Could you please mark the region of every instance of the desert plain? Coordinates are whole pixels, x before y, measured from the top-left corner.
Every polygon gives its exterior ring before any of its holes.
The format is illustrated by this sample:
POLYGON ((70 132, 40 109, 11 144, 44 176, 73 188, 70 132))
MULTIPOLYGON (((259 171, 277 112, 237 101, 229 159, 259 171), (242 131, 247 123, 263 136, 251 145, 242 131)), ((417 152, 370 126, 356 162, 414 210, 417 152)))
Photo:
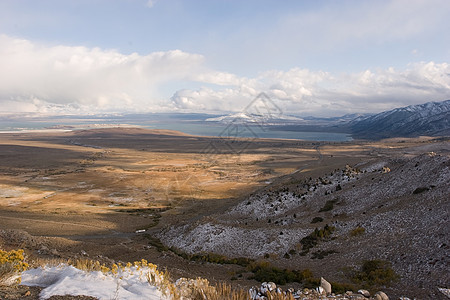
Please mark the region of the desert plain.
POLYGON ((224 138, 193 136, 174 131, 133 128, 110 128, 86 130, 0 133, 0 227, 2 234, 0 241, 5 248, 24 248, 30 257, 60 260, 87 258, 107 262, 111 260, 125 262, 146 259, 169 271, 172 277, 204 277, 213 282, 224 281, 245 289, 257 282, 251 279, 231 280, 240 266, 189 261, 169 251, 162 251, 158 247, 159 235, 166 229, 179 224, 189 224, 213 215, 217 215, 238 204, 251 194, 271 186, 275 189, 291 181, 299 182, 367 161, 398 156, 412 156, 448 147, 448 141, 429 137, 375 141, 323 142, 275 139, 224 138))

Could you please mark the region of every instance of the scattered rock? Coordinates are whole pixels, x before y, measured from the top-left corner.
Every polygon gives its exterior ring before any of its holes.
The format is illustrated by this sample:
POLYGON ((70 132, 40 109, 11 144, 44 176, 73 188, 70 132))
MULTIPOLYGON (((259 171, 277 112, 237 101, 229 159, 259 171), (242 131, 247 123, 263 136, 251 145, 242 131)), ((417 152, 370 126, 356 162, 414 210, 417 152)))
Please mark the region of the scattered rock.
POLYGON ((320 285, 325 291, 327 295, 331 294, 332 290, 332 288, 331 284, 322 277, 320 279, 320 285))
POLYGON ((449 298, 450 298, 450 289, 446 288, 438 288, 439 291, 443 294, 449 298))
POLYGON ((325 292, 324 287, 323 289, 320 285, 316 290, 318 294, 323 295, 321 294, 325 294, 325 292))
POLYGON ((374 299, 377 300, 389 300, 389 297, 383 292, 382 291, 378 291, 374 296, 374 299))
POLYGON ((370 292, 366 290, 362 289, 361 289, 357 291, 359 292, 358 293, 364 296, 365 297, 370 297, 370 292))

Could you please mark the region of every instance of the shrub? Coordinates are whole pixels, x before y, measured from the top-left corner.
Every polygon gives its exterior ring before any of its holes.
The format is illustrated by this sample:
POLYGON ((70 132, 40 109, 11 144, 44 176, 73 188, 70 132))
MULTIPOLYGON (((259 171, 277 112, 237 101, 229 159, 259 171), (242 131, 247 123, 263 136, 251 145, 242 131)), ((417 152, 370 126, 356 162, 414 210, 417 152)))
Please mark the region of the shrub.
POLYGON ((143 236, 148 239, 149 243, 148 241, 149 245, 150 245, 156 248, 159 252, 167 251, 170 249, 164 245, 159 239, 148 234, 144 234, 143 236))
POLYGON ((334 204, 338 201, 336 200, 329 200, 327 201, 326 201, 325 205, 318 211, 320 212, 324 212, 332 210, 334 208, 334 204))
POLYGON ((413 192, 413 194, 419 194, 429 190, 429 188, 427 187, 420 187, 416 188, 413 192))
POLYGON ((239 265, 245 267, 251 264, 254 260, 249 258, 241 257, 233 258, 229 258, 223 255, 218 254, 214 253, 206 253, 190 254, 183 252, 176 248, 172 247, 168 249, 168 250, 181 257, 184 259, 192 261, 200 261, 219 264, 232 264, 239 265))
POLYGON ((309 251, 310 249, 314 247, 318 244, 319 240, 328 239, 335 230, 335 226, 329 226, 327 223, 322 230, 317 228, 309 235, 303 238, 300 242, 302 246, 302 251, 299 255, 306 255, 309 251))
POLYGON ((321 217, 314 217, 311 222, 311 224, 322 222, 324 219, 321 217))
POLYGON ((314 259, 322 259, 331 254, 337 253, 337 251, 333 250, 320 250, 322 251, 317 251, 312 253, 311 258, 314 259))
POLYGON ((288 283, 295 282, 303 283, 305 286, 308 285, 314 286, 318 280, 314 278, 312 273, 309 269, 301 270, 297 270, 281 269, 273 266, 267 262, 264 261, 260 262, 255 262, 249 266, 249 270, 255 274, 249 279, 254 279, 260 282, 273 282, 277 284, 283 285, 288 283))
POLYGON ((28 267, 28 263, 25 262, 24 250, 20 249, 18 250, 14 250, 8 251, 0 250, 0 285, 8 285, 14 283, 20 283, 20 276, 18 276, 20 272, 25 271, 28 267))
POLYGON ((358 289, 356 288, 352 284, 333 282, 331 282, 332 290, 333 293, 339 294, 343 294, 347 292, 348 291, 352 291, 354 292, 358 289))
POLYGON ((389 286, 392 282, 397 280, 399 277, 392 268, 390 263, 386 261, 380 260, 368 260, 363 262, 363 263, 359 270, 353 272, 351 279, 357 284, 361 284, 368 289, 372 289, 384 286, 389 286))
POLYGON ((354 237, 355 236, 361 235, 365 233, 365 228, 360 226, 357 226, 357 227, 350 231, 350 236, 354 237))

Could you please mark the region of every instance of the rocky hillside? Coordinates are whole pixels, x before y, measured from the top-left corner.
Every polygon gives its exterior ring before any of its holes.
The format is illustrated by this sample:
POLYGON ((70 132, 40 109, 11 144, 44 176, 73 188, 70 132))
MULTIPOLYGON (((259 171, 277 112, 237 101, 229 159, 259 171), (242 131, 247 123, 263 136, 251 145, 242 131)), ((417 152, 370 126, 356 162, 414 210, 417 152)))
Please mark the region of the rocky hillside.
POLYGON ((357 119, 350 123, 350 127, 354 137, 359 138, 367 138, 376 139, 392 137, 411 137, 424 135, 429 136, 450 136, 450 99, 442 102, 430 102, 423 104, 399 108, 373 115, 363 119, 357 119))
POLYGON ((379 158, 353 166, 346 166, 317 178, 303 178, 299 174, 296 181, 291 178, 284 185, 269 186, 250 196, 237 205, 221 213, 214 214, 192 223, 169 227, 159 235, 164 243, 189 253, 212 252, 235 257, 250 257, 256 259, 266 259, 280 268, 300 269, 309 268, 318 276, 323 276, 333 281, 345 281, 343 267, 356 266, 365 260, 377 259, 390 262, 401 279, 388 293, 395 296, 406 295, 422 298, 440 299, 437 288, 450 286, 448 272, 450 260, 449 230, 450 190, 450 148, 448 143, 443 143, 433 148, 434 153, 427 149, 416 150, 413 154, 404 154, 388 158, 379 158))

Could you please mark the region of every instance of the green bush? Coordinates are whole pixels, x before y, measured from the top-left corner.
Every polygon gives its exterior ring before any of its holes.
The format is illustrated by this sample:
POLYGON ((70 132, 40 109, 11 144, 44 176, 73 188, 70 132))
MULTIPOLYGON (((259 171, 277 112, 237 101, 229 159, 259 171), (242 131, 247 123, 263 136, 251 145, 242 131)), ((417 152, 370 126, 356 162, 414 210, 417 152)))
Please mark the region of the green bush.
POLYGON ((338 201, 336 200, 328 200, 328 202, 327 200, 325 204, 319 211, 319 212, 323 212, 330 211, 334 208, 334 204, 338 201))
POLYGON ((333 293, 339 294, 343 294, 348 291, 353 291, 353 292, 357 291, 357 289, 354 285, 345 283, 331 282, 332 290, 333 293))
POLYGON ((314 217, 311 222, 311 224, 322 222, 324 219, 321 217, 314 217))
POLYGON ((399 277, 392 268, 390 263, 386 261, 380 260, 368 260, 363 262, 363 263, 359 270, 353 272, 352 277, 353 282, 358 284, 362 284, 366 289, 372 289, 384 286, 389 286, 392 282, 397 281, 399 277))
POLYGON ((288 283, 295 282, 302 283, 306 286, 318 286, 314 284, 320 281, 313 277, 313 273, 309 269, 301 270, 297 270, 281 269, 273 266, 268 262, 263 261, 261 262, 255 262, 249 266, 249 270, 255 274, 249 279, 254 279, 260 282, 273 282, 277 284, 284 285, 288 283))
POLYGON ((337 253, 337 251, 333 250, 320 250, 322 251, 317 251, 312 253, 311 258, 312 259, 322 259, 331 254, 337 253))
POLYGON ((357 227, 350 231, 350 236, 354 237, 355 236, 361 235, 365 233, 365 228, 360 226, 357 226, 357 227))
POLYGON ((187 260, 194 261, 200 261, 218 264, 232 264, 239 265, 245 267, 249 265, 255 261, 249 258, 242 257, 234 258, 229 258, 223 255, 218 254, 214 253, 208 253, 188 254, 176 248, 172 247, 168 249, 168 250, 183 258, 187 260))
POLYGON ((413 192, 413 194, 419 194, 429 190, 429 188, 427 187, 420 187, 416 188, 413 192))
POLYGON ((303 238, 300 242, 302 246, 302 251, 299 255, 306 255, 309 251, 310 249, 314 247, 318 244, 319 240, 328 239, 335 230, 335 226, 329 226, 327 223, 322 230, 317 228, 309 235, 303 238))

